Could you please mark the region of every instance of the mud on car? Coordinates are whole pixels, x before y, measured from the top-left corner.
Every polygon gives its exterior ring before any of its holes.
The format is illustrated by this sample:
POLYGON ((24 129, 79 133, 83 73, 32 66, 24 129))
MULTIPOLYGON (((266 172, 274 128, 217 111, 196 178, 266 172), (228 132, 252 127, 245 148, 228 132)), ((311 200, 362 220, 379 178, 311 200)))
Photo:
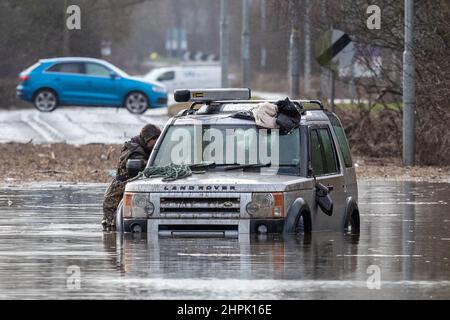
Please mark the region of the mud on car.
MULTIPOLYGON (((170 181, 161 177, 146 178, 142 176, 127 184, 125 194, 116 216, 117 231, 126 232, 145 232, 160 236, 231 237, 252 233, 308 233, 316 231, 341 231, 359 234, 359 218, 357 182, 349 146, 341 122, 335 114, 325 110, 321 102, 314 100, 292 100, 301 115, 299 125, 287 135, 276 134, 276 130, 258 127, 254 120, 234 117, 237 112, 251 109, 257 104, 265 102, 250 100, 250 89, 210 89, 175 91, 176 101, 191 101, 191 108, 183 111, 168 121, 149 159, 147 168, 162 167, 173 163, 175 158, 180 163, 194 168, 200 164, 203 172, 170 181), (278 158, 275 164, 261 155, 270 156, 276 153, 278 158), (221 147, 210 148, 215 143, 221 147), (256 156, 251 154, 256 147, 256 156)), ((128 167, 131 172, 144 170, 131 160, 128 167)))

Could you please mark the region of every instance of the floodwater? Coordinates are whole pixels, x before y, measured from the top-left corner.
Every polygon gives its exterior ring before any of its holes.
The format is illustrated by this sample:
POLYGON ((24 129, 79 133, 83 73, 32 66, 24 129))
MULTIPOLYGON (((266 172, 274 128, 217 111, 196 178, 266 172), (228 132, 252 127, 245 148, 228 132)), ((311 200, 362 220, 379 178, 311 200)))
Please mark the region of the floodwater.
POLYGON ((147 239, 146 235, 124 238, 114 233, 105 234, 100 230, 101 203, 105 185, 84 185, 62 186, 54 185, 0 188, 0 299, 125 299, 361 299, 450 299, 450 184, 366 182, 360 184, 361 236, 350 236, 337 233, 315 233, 310 237, 282 236, 216 240, 206 239, 147 239))

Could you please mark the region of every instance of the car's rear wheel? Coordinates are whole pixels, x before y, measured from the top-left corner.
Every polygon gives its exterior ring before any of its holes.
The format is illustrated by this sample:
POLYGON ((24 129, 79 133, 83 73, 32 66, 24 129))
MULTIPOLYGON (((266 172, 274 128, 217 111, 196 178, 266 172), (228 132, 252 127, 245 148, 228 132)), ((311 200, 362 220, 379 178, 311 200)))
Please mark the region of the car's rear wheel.
POLYGON ((140 92, 130 92, 125 99, 125 106, 128 111, 134 114, 142 114, 148 109, 149 105, 148 99, 145 94, 144 94, 140 92))
POLYGON ((49 112, 53 111, 57 108, 58 104, 58 99, 56 94, 53 90, 47 89, 42 89, 37 92, 34 97, 34 105, 39 111, 44 112, 49 112))
POLYGON ((359 211, 355 209, 349 215, 344 226, 344 232, 347 234, 359 234, 360 232, 360 218, 359 211))

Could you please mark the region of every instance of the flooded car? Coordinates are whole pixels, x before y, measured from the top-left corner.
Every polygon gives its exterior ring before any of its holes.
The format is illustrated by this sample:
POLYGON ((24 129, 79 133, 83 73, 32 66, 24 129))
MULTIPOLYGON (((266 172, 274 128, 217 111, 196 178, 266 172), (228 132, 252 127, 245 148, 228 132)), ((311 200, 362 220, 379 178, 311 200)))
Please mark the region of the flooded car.
POLYGON ((235 116, 238 112, 247 111, 262 103, 275 103, 271 101, 250 101, 250 89, 208 89, 175 91, 175 100, 193 102, 191 107, 168 121, 149 159, 147 168, 162 167, 174 163, 187 165, 194 170, 198 165, 204 172, 169 181, 161 177, 141 177, 127 184, 123 201, 117 212, 117 229, 124 232, 147 232, 155 235, 174 237, 236 237, 241 234, 258 233, 309 233, 315 231, 344 231, 359 234, 359 217, 357 181, 348 143, 342 126, 336 115, 325 110, 321 102, 314 100, 304 100, 292 101, 301 115, 299 125, 287 134, 280 134, 278 130, 258 127, 254 120, 235 116))

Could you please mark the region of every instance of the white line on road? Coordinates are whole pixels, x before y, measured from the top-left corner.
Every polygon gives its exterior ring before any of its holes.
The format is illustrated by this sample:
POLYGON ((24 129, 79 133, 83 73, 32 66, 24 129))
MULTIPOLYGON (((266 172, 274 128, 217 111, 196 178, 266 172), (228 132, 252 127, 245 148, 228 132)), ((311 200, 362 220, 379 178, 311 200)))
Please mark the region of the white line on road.
MULTIPOLYGON (((43 138, 45 143, 51 143, 55 142, 50 134, 44 130, 32 119, 32 115, 30 114, 21 114, 21 121, 26 124, 30 127, 43 138)), ((30 138, 31 141, 34 138, 30 138)))
POLYGON ((150 123, 163 127, 169 118, 167 115, 167 109, 158 109, 150 110, 142 115, 134 115, 123 109, 99 108, 73 107, 62 107, 50 113, 43 114, 36 110, 32 109, 11 110, 7 111, 0 111, 0 142, 17 142, 22 143, 30 140, 37 144, 44 143, 53 143, 66 142, 70 144, 81 144, 98 143, 111 144, 122 143, 127 139, 138 133, 143 124, 150 123))
POLYGON ((36 113, 33 117, 33 120, 46 130, 48 130, 47 131, 52 138, 53 136, 54 141, 59 142, 61 142, 65 140, 64 138, 64 134, 62 133, 61 133, 48 123, 41 119, 41 118, 40 114, 36 113))

